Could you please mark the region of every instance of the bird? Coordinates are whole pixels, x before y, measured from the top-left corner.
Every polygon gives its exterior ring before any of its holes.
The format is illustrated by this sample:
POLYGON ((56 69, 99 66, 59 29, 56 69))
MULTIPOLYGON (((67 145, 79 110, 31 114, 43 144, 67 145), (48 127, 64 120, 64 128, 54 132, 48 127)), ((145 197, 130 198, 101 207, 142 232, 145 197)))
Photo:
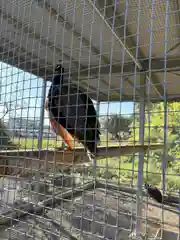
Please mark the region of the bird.
MULTIPOLYGON (((77 139, 81 143, 83 144, 87 151, 89 151, 93 156, 97 151, 97 146, 100 141, 100 125, 96 111, 93 103, 90 97, 85 93, 76 85, 71 83, 69 86, 67 82, 64 82, 64 69, 61 64, 57 64, 55 70, 55 74, 52 80, 52 83, 49 90, 45 105, 48 110, 52 115, 55 122, 59 124, 66 132, 70 139, 72 135, 72 137, 77 139)), ((68 140, 65 142, 72 148, 68 140)), ((60 132, 62 133, 64 130, 60 132)))
POLYGON ((162 203, 163 199, 161 192, 158 188, 152 186, 147 183, 145 183, 144 186, 147 191, 147 192, 151 198, 152 198, 156 201, 160 203, 162 203))

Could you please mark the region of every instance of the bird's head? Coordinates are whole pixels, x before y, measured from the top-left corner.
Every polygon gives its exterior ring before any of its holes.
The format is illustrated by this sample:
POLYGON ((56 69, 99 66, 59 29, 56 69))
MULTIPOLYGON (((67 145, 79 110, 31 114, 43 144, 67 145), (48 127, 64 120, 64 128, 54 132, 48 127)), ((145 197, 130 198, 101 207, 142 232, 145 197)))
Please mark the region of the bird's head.
POLYGON ((144 186, 145 189, 147 189, 151 186, 147 183, 145 183, 144 186))
POLYGON ((61 64, 57 64, 55 69, 54 69, 56 74, 55 75, 52 82, 54 86, 55 85, 59 85, 63 83, 64 73, 64 69, 61 64))
POLYGON ((64 73, 64 69, 61 64, 57 64, 55 69, 55 73, 56 72, 59 74, 63 74, 64 73))

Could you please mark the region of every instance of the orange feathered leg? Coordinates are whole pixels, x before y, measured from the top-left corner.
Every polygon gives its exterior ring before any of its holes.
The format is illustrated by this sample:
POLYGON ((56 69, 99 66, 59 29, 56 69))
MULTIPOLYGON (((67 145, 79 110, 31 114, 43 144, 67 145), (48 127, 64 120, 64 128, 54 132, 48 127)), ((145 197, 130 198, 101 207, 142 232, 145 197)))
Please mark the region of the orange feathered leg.
POLYGON ((54 130, 56 130, 56 133, 58 133, 69 147, 72 151, 73 149, 73 145, 74 139, 70 133, 60 124, 53 119, 50 119, 51 124, 54 130))
POLYGON ((70 133, 60 124, 54 119, 52 115, 48 110, 48 99, 46 99, 45 104, 45 108, 48 113, 50 121, 50 123, 53 129, 56 133, 56 134, 60 135, 65 142, 72 151, 73 149, 73 147, 74 139, 70 133))

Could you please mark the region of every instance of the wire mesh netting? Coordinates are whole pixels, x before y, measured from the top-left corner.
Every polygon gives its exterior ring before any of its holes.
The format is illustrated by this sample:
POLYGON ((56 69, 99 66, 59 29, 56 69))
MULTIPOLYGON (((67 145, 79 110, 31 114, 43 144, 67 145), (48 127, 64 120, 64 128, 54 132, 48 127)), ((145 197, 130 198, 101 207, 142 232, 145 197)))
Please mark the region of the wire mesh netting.
POLYGON ((179 227, 180 152, 179 143, 180 131, 179 127, 180 111, 179 95, 180 89, 179 76, 179 1, 131 0, 32 0, 1 0, 0 5, 1 36, 0 55, 0 202, 0 239, 75 239, 115 239, 179 239, 180 234, 179 227))

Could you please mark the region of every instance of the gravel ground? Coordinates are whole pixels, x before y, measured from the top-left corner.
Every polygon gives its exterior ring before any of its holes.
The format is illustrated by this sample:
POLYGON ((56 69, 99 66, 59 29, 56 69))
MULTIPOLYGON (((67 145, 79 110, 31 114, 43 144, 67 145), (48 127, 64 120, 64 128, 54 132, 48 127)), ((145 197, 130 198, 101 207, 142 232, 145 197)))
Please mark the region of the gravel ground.
MULTIPOLYGON (((20 219, 10 225, 4 225, 0 227, 0 239, 16 239, 20 240, 31 239, 45 239, 49 240, 64 239, 80 239, 84 240, 115 239, 128 239, 128 236, 134 227, 136 213, 136 205, 135 198, 130 195, 121 192, 109 191, 100 188, 98 189, 94 189, 86 190, 77 196, 75 196, 62 202, 54 208, 50 207, 46 209, 44 215, 40 216, 29 214, 22 219, 20 219)), ((0 207, 1 215, 10 210, 18 207, 22 202, 22 196, 26 201, 28 200, 33 203, 38 200, 41 201, 50 197, 54 194, 57 194, 57 198, 61 198, 61 192, 67 191, 69 189, 75 188, 77 184, 84 184, 78 176, 74 177, 70 176, 64 177, 58 175, 55 180, 46 179, 47 184, 43 184, 44 179, 41 179, 42 182, 39 189, 42 194, 35 193, 35 184, 33 184, 32 177, 24 179, 20 182, 14 179, 5 178, 0 180, 0 207), (22 187, 24 191, 20 191, 22 187)), ((143 209, 144 215, 156 219, 160 221, 162 213, 162 209, 144 204, 143 209)), ((154 237, 158 229, 158 226, 154 224, 145 223, 142 227, 142 232, 148 236, 144 239, 150 239, 150 237, 154 237)), ((172 225, 177 225, 179 222, 179 215, 165 211, 164 212, 164 218, 172 225)), ((177 230, 177 227, 171 226, 166 225, 167 229, 177 230)))

